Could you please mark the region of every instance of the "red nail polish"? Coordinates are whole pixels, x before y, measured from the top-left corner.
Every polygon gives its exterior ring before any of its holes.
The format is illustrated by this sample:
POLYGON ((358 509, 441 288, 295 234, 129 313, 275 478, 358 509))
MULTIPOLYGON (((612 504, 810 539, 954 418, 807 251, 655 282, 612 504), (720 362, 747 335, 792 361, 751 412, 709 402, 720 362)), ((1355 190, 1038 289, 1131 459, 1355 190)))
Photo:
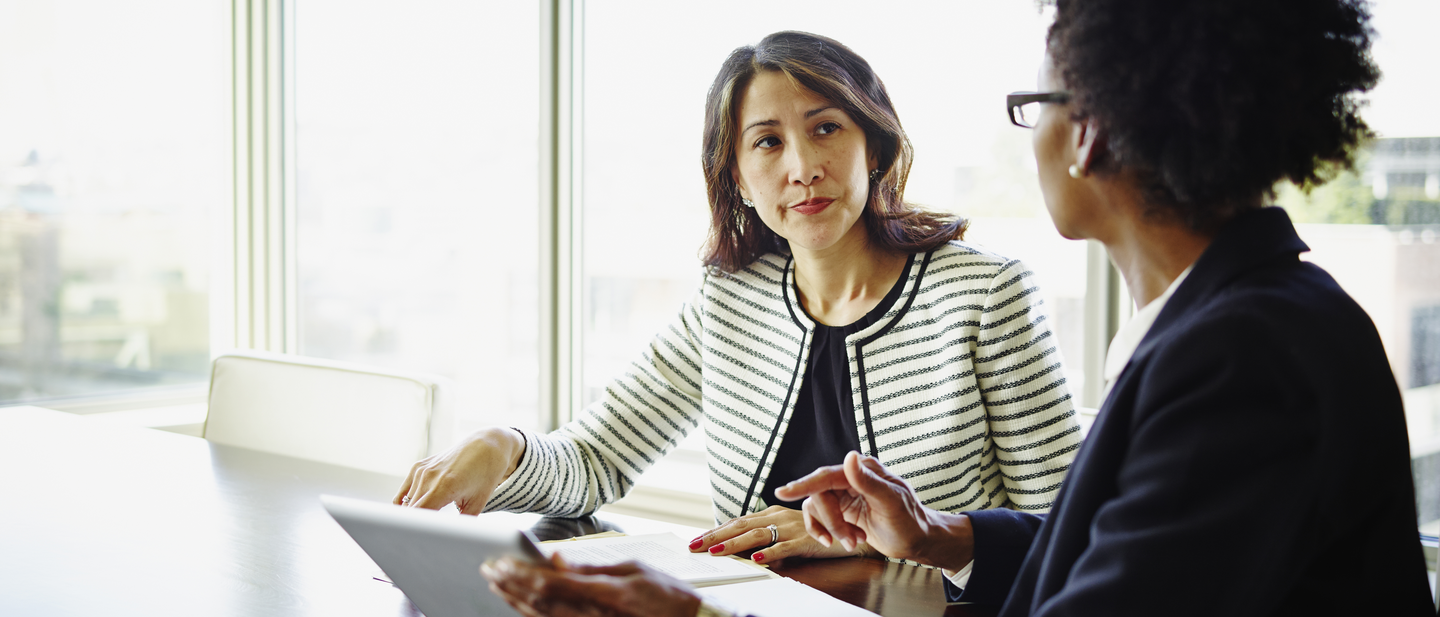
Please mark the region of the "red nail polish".
POLYGON ((716 554, 724 550, 724 544, 723 543, 712 546, 709 550, 710 554, 716 554))
POLYGON ((703 536, 693 539, 689 544, 689 549, 692 550, 698 549, 703 543, 703 536))
POLYGON ((757 552, 752 555, 753 561, 759 562, 764 560, 763 553, 757 552))

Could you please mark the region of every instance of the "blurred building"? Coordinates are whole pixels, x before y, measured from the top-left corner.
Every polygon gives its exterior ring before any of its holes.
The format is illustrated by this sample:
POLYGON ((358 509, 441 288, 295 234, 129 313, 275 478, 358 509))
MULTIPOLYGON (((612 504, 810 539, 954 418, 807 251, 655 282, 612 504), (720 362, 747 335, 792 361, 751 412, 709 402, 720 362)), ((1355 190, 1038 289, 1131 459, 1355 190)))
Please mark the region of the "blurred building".
POLYGON ((1371 187, 1375 201, 1371 208, 1371 218, 1377 224, 1407 225, 1428 224, 1440 224, 1440 137, 1378 139, 1372 146, 1369 159, 1362 173, 1363 182, 1371 187))
POLYGON ((60 190, 52 178, 67 176, 63 161, 46 159, 33 151, 21 163, 0 170, 0 402, 91 394, 146 386, 204 381, 207 373, 209 349, 205 240, 208 233, 204 211, 164 211, 133 204, 116 205, 103 190, 88 193, 60 190))

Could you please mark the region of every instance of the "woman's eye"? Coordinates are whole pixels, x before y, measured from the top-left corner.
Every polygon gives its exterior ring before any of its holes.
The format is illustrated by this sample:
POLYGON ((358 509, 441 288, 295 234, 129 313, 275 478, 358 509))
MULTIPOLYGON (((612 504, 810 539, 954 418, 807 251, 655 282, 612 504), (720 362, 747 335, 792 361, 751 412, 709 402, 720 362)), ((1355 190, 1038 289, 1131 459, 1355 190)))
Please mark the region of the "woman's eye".
POLYGON ((771 148, 779 145, 779 140, 773 136, 768 136, 763 138, 762 138, 755 143, 755 147, 764 148, 771 148))
POLYGON ((824 122, 816 128, 816 133, 822 135, 833 133, 841 128, 839 124, 834 122, 824 122))

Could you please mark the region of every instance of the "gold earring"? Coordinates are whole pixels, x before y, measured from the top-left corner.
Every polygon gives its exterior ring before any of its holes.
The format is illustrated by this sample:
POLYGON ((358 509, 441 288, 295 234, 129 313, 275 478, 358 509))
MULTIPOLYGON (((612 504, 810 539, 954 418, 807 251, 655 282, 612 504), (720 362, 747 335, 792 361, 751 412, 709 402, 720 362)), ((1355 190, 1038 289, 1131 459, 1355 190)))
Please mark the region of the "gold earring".
POLYGON ((1080 167, 1075 164, 1071 164, 1068 169, 1068 172, 1071 177, 1077 179, 1081 178, 1084 174, 1080 167))

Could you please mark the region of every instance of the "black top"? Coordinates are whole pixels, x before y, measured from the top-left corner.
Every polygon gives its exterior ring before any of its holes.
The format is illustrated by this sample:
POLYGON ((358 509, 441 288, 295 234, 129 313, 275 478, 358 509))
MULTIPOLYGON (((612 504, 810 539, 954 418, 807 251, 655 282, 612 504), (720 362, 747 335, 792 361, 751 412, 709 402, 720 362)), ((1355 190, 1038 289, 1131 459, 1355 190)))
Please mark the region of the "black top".
POLYGON ((761 494, 767 504, 799 509, 801 501, 790 502, 778 500, 773 493, 775 489, 807 475, 819 467, 840 464, 848 452, 860 449, 849 372, 849 361, 845 341, 847 337, 876 323, 896 303, 914 258, 912 254, 901 275, 878 305, 855 323, 843 326, 826 326, 816 322, 805 376, 798 394, 796 406, 785 435, 761 494))
POLYGON ((1108 394, 1044 521, 1032 514, 1001 508, 969 512, 974 538, 974 571, 960 601, 1006 602, 1001 617, 1066 614, 1263 615, 1436 615, 1416 527, 1416 505, 1402 399, 1381 341, 1370 318, 1322 269, 1297 257, 1307 249, 1280 207, 1246 211, 1227 222, 1165 305, 1108 394))

